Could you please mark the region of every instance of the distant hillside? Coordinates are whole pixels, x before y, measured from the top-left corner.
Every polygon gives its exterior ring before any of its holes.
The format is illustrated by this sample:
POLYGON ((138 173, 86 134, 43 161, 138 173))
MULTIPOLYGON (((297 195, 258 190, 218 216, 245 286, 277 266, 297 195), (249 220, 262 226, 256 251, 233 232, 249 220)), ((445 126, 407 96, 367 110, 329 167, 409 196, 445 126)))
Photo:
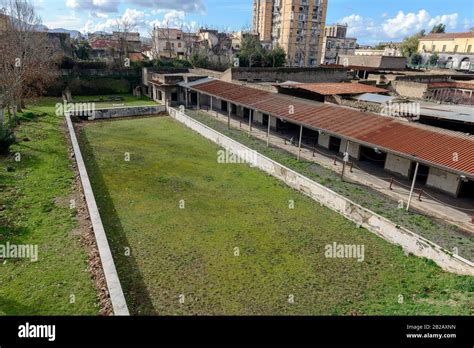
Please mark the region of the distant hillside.
POLYGON ((70 34, 71 38, 76 38, 80 36, 82 36, 81 32, 76 30, 70 30, 62 28, 57 28, 53 29, 48 29, 48 32, 57 33, 66 33, 70 34))

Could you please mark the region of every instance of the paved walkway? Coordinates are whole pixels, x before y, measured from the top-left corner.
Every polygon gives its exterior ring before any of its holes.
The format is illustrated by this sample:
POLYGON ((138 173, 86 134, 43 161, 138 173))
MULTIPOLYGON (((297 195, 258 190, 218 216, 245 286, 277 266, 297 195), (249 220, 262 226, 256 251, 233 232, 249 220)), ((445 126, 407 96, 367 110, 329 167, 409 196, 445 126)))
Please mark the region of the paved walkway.
MULTIPOLYGON (((470 207, 471 211, 462 211, 450 206, 445 203, 438 201, 434 194, 425 192, 420 202, 418 199, 418 189, 415 189, 411 203, 411 207, 416 210, 433 217, 438 218, 455 225, 474 234, 474 224, 471 219, 474 214, 474 207, 470 207)), ((351 173, 350 170, 350 165, 346 166, 344 177, 348 181, 355 182, 371 188, 384 194, 397 201, 403 201, 406 207, 410 190, 409 186, 403 188, 404 183, 394 183, 390 191, 390 183, 391 178, 388 174, 382 178, 367 172, 361 168, 359 163, 355 162, 351 173)), ((343 166, 341 161, 341 157, 338 157, 337 164, 334 164, 334 158, 335 154, 330 154, 319 148, 314 149, 302 148, 300 156, 303 159, 314 162, 341 175, 343 166)), ((297 146, 293 145, 280 134, 273 131, 270 135, 269 143, 298 156, 297 135, 294 139, 297 146)), ((249 131, 248 121, 233 115, 231 118, 231 127, 240 129, 245 132, 249 131)), ((256 138, 267 141, 267 130, 253 124, 251 135, 256 138)), ((222 122, 227 124, 228 120, 227 116, 214 110, 212 112, 201 109, 200 111, 206 113, 222 122)))

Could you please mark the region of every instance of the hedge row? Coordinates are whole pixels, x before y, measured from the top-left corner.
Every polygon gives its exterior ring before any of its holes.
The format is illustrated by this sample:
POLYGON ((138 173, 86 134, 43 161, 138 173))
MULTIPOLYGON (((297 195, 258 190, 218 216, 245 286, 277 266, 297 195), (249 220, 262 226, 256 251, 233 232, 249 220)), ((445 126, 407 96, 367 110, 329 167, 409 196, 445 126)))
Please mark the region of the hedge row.
POLYGON ((47 94, 51 96, 61 96, 63 91, 68 87, 73 95, 94 95, 117 94, 131 93, 134 86, 140 84, 140 78, 135 76, 130 77, 84 77, 64 78, 58 79, 56 83, 51 87, 49 89, 47 94))

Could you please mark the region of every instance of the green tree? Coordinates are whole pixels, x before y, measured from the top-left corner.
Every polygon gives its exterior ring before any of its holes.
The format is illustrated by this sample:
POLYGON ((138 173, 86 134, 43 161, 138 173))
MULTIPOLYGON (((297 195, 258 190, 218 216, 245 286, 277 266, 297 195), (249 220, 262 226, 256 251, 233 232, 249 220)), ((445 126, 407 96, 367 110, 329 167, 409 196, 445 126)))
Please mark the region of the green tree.
POLYGON ((263 62, 265 61, 265 52, 262 47, 259 40, 256 36, 252 35, 243 35, 241 47, 240 51, 238 55, 239 61, 241 67, 261 67, 263 62))
POLYGON ((431 33, 445 33, 446 27, 446 25, 441 23, 440 23, 436 25, 432 28, 431 33))
POLYGON ((418 65, 421 64, 422 60, 422 56, 418 53, 414 53, 414 54, 410 56, 410 63, 414 65, 418 65))
POLYGON ((432 65, 436 65, 438 63, 439 57, 437 53, 435 53, 431 55, 429 59, 429 64, 432 65))
POLYGON ((83 40, 78 41, 74 42, 74 53, 77 58, 81 60, 89 60, 90 58, 90 53, 92 49, 88 41, 83 40))
POLYGON ((404 39, 401 46, 402 50, 403 53, 405 57, 411 57, 417 52, 419 44, 419 39, 425 35, 425 31, 423 30, 418 33, 404 39))
POLYGON ((286 61, 286 53, 284 49, 280 46, 278 45, 271 50, 267 50, 265 56, 265 66, 270 67, 281 67, 285 65, 286 61))
POLYGON ((191 54, 190 62, 194 67, 201 68, 209 68, 209 61, 207 56, 203 51, 199 50, 194 52, 193 52, 192 56, 191 54))

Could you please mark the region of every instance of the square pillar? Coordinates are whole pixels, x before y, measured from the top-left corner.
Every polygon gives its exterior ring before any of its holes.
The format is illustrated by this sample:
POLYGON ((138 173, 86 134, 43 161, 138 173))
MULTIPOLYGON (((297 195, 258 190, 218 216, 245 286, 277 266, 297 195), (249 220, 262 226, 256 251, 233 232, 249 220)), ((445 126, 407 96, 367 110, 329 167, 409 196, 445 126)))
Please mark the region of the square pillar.
POLYGON ((274 130, 278 129, 277 128, 277 119, 278 118, 274 117, 269 116, 269 120, 270 128, 274 130))
MULTIPOLYGON (((354 159, 359 160, 360 156, 360 145, 356 143, 353 142, 349 142, 349 144, 347 148, 347 151, 350 157, 354 159)), ((340 149, 339 152, 344 154, 346 150, 346 148, 347 140, 343 139, 341 139, 340 149)))
POLYGON ((261 125, 263 124, 263 115, 262 113, 258 111, 254 111, 253 116, 253 122, 257 123, 261 125))
POLYGON ((412 161, 408 159, 389 153, 387 153, 384 169, 395 174, 400 175, 403 177, 408 178, 410 174, 410 172, 412 161))
POLYGON ((330 136, 329 134, 321 133, 318 138, 318 145, 327 149, 329 149, 330 140, 330 136))
POLYGON ((444 170, 433 167, 430 167, 426 185, 433 188, 444 192, 452 196, 456 197, 458 196, 461 182, 459 175, 448 172, 444 170))

